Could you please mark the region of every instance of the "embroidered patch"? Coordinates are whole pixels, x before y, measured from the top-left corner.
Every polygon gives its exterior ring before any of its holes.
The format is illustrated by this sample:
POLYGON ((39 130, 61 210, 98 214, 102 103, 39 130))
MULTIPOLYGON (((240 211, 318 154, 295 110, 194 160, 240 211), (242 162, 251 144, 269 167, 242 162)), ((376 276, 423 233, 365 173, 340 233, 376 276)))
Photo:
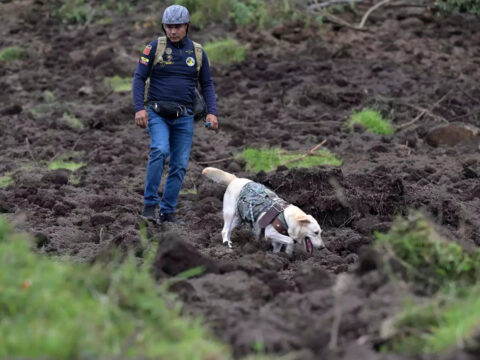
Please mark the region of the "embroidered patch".
POLYGON ((165 50, 165 52, 167 55, 172 53, 172 49, 167 47, 165 50))
POLYGON ((195 65, 195 61, 193 57, 188 57, 186 60, 186 64, 191 67, 195 65))
POLYGON ((144 50, 143 53, 144 55, 148 56, 150 53, 152 47, 151 45, 147 45, 144 50))
POLYGON ((167 61, 171 61, 169 62, 173 61, 173 56, 171 55, 167 55, 167 61))
POLYGON ((193 54, 194 51, 192 50, 186 50, 184 51, 188 54, 193 54))
POLYGON ((149 61, 149 59, 145 57, 142 56, 140 59, 140 63, 144 65, 148 65, 149 61))

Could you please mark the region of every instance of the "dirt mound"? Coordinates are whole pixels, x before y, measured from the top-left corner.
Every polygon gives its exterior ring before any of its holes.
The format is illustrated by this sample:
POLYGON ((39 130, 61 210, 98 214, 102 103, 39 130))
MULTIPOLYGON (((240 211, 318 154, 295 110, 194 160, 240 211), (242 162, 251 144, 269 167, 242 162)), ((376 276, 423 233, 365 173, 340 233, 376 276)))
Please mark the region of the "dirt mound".
MULTIPOLYGON (((440 225, 441 233, 469 248, 480 244, 479 136, 472 133, 466 141, 431 141, 433 127, 459 123, 479 128, 480 96, 480 50, 478 18, 439 18, 401 8, 371 16, 371 31, 361 32, 330 25, 320 29, 287 26, 261 31, 238 31, 237 36, 252 46, 244 63, 213 69, 220 109, 220 133, 209 132, 197 123, 192 156, 177 214, 186 222, 182 228, 147 227, 148 239, 160 245, 154 271, 159 278, 175 275, 191 266, 207 266, 204 275, 174 283, 171 287, 185 303, 186 311, 201 315, 220 338, 232 345, 237 357, 260 349, 279 354, 288 353, 297 359, 401 359, 397 355, 379 354, 381 323, 401 307, 396 288, 382 272, 368 248, 374 230, 386 231, 396 216, 405 214, 411 209, 424 209, 440 225), (234 160, 216 165, 230 172, 264 183, 285 199, 313 215, 321 225, 326 248, 310 257, 299 247, 292 258, 271 252, 271 244, 255 241, 247 228, 236 229, 232 237, 234 248, 230 250, 221 244, 223 188, 201 177, 202 162, 230 157, 245 147, 279 146, 298 152, 307 151, 326 138, 325 147, 344 159, 340 168, 283 169, 255 175, 244 171, 242 162, 234 160), (400 129, 392 136, 373 135, 358 128, 348 133, 343 124, 352 111, 375 105, 400 129), (336 334, 333 327, 338 315, 337 304, 341 304, 341 320, 336 334)), ((61 28, 50 16, 46 2, 30 1, 1 4, 0 48, 24 43, 29 51, 21 60, 0 67, 0 176, 9 175, 13 184, 0 188, 0 213, 36 235, 38 251, 87 261, 103 257, 111 248, 132 249, 141 257, 144 249, 138 230, 148 146, 148 135, 134 126, 133 104, 129 92, 111 93, 102 81, 107 76, 132 76, 140 46, 156 36, 159 29, 142 25, 141 13, 116 19, 111 24, 61 28), (79 170, 47 170, 45 166, 59 159, 85 163, 79 170), (82 126, 74 128, 67 120, 76 118, 82 126)), ((202 32, 197 37, 202 41, 210 36, 202 32)))

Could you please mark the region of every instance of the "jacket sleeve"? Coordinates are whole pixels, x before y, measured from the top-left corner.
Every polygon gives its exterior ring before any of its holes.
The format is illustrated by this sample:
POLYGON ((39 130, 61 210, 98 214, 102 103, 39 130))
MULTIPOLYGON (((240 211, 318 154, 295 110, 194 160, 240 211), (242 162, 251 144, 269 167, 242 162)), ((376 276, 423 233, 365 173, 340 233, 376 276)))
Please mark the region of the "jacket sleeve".
POLYGON ((201 88, 202 93, 205 99, 207 106, 207 113, 210 114, 217 115, 216 97, 213 79, 212 78, 208 59, 207 55, 205 51, 203 51, 202 60, 202 65, 199 76, 199 81, 201 88))
POLYGON ((133 97, 135 112, 137 112, 144 109, 144 105, 145 83, 150 74, 155 57, 155 53, 157 48, 157 44, 158 40, 154 40, 154 41, 147 45, 143 51, 141 55, 134 74, 132 88, 133 97))

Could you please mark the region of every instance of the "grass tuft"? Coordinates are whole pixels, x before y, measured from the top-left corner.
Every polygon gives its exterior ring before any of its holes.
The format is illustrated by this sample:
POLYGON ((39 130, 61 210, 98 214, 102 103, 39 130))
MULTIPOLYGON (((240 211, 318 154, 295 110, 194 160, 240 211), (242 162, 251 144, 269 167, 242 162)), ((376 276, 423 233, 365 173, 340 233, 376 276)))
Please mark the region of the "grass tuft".
POLYGON ((342 160, 338 158, 327 150, 323 149, 319 150, 313 155, 307 156, 297 161, 293 161, 292 160, 299 157, 300 155, 286 152, 280 148, 264 149, 258 149, 248 148, 238 155, 239 158, 246 162, 246 170, 255 172, 275 170, 278 166, 290 161, 290 162, 285 165, 287 168, 298 167, 304 167, 323 166, 327 165, 334 166, 341 166, 342 160))
POLYGON ((26 51, 22 48, 14 46, 13 47, 9 47, 4 49, 0 51, 0 62, 11 62, 22 59, 26 54, 26 51))
POLYGON ((117 76, 113 76, 115 77, 108 77, 104 79, 104 82, 107 87, 115 92, 130 92, 132 88, 132 79, 128 78, 124 78, 117 76))
POLYGON ((9 175, 5 175, 5 176, 0 177, 0 188, 6 187, 13 183, 13 179, 9 175))
POLYGON ((180 306, 173 306, 173 298, 156 284, 150 273, 153 256, 148 256, 142 265, 131 255, 122 263, 112 263, 108 265, 72 263, 44 257, 30 250, 31 244, 25 235, 15 234, 0 216, 0 338, 0 358, 41 358, 56 359, 113 358, 186 359, 230 359, 229 351, 213 339, 209 333, 196 321, 180 318, 180 306))
POLYGON ((237 40, 230 38, 222 40, 207 43, 204 47, 205 51, 207 54, 209 59, 213 64, 217 63, 227 65, 242 62, 246 55, 246 47, 240 44, 237 40))
POLYGON ((469 341, 480 329, 480 287, 476 284, 480 271, 480 250, 469 253, 456 243, 449 242, 439 236, 422 214, 418 213, 407 219, 396 220, 388 234, 376 234, 375 245, 384 258, 384 262, 391 275, 396 277, 397 275, 409 284, 415 284, 414 288, 422 290, 433 296, 419 305, 408 304, 402 312, 395 317, 394 330, 391 337, 384 347, 385 350, 415 355, 441 352, 469 341))
POLYGON ((353 112, 347 124, 349 129, 353 129, 354 125, 359 124, 367 130, 374 133, 384 135, 393 134, 394 130, 390 123, 386 120, 383 119, 381 114, 377 110, 367 108, 359 112, 353 112))
POLYGON ((48 169, 51 170, 66 169, 71 171, 75 171, 82 167, 86 165, 85 163, 79 163, 71 161, 57 160, 58 161, 54 161, 48 165, 48 169))

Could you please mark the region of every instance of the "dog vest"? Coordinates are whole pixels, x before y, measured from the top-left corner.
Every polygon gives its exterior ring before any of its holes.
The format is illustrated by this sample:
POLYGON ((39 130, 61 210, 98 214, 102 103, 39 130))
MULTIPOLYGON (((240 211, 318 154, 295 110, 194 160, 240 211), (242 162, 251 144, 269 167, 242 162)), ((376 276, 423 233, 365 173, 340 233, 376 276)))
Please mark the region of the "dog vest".
POLYGON ((271 223, 275 228, 276 230, 284 235, 288 235, 288 228, 282 211, 289 205, 272 191, 262 184, 254 182, 248 182, 242 189, 239 195, 237 206, 237 211, 242 221, 253 227, 262 213, 266 214, 260 219, 259 224, 262 229, 271 223))

